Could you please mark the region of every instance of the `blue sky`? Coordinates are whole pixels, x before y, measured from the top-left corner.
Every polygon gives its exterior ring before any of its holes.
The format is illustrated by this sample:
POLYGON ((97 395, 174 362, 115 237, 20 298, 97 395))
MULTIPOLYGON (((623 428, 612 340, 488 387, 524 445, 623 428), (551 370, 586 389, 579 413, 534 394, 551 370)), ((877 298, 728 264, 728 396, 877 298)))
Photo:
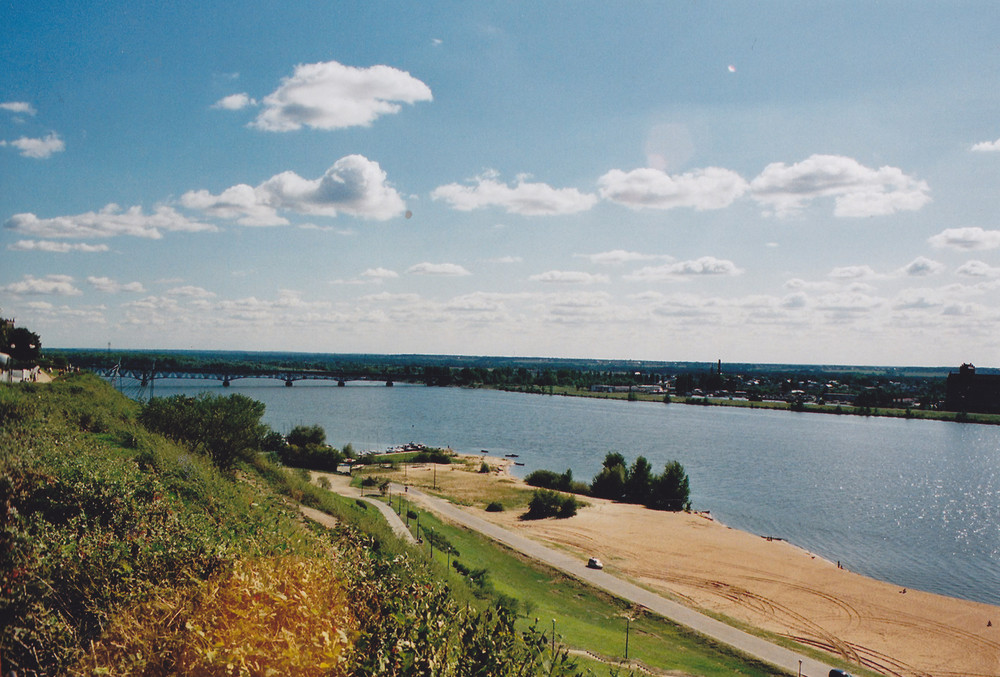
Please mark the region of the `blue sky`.
POLYGON ((47 346, 459 354, 809 363, 996 366, 1000 318, 1000 17, 995 3, 813 2, 453 2, 221 3, 8 3, 0 12, 6 31, 0 50, 0 313, 38 332, 47 346))

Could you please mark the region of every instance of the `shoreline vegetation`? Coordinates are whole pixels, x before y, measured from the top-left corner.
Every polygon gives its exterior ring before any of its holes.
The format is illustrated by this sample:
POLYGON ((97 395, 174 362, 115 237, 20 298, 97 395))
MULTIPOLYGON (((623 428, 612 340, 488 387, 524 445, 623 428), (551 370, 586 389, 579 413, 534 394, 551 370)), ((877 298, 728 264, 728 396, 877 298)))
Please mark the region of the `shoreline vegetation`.
MULTIPOLYGON (((175 674, 418 675, 501 674, 542 675, 619 674, 622 605, 520 560, 504 560, 504 575, 494 570, 492 590, 464 547, 465 572, 441 560, 447 526, 441 527, 437 556, 399 541, 377 511, 309 482, 309 472, 283 467, 263 448, 277 440, 259 421, 257 406, 241 397, 172 397, 151 406, 129 400, 91 374, 73 374, 46 383, 0 384, 0 498, 5 517, 0 572, 0 669, 23 675, 175 674), (553 583, 562 600, 554 604, 516 590, 503 594, 511 583, 540 577, 553 583), (590 629, 578 636, 565 600, 584 600, 590 629), (299 515, 300 504, 333 516, 333 530, 312 526, 299 515)), ((635 629, 649 634, 646 660, 665 669, 700 675, 769 675, 777 673, 668 623, 649 618, 635 629)), ((496 563, 502 549, 484 543, 477 550, 496 563)))
MULTIPOLYGON (((167 398, 150 408, 129 400, 92 375, 71 375, 52 382, 0 386, 0 494, 7 519, 0 589, 7 615, 0 629, 0 663, 21 675, 202 674, 387 674, 457 674, 458 666, 484 666, 485 674, 580 674, 624 667, 621 640, 625 616, 635 623, 631 657, 650 667, 692 675, 775 674, 772 670, 522 559, 419 510, 390 493, 390 480, 427 489, 515 531, 586 558, 597 556, 615 574, 776 640, 837 657, 856 675, 860 664, 891 675, 998 674, 1000 608, 896 587, 854 574, 786 543, 726 528, 702 514, 662 511, 591 497, 568 519, 521 520, 533 491, 508 473, 514 459, 414 452, 373 459, 350 476, 282 467, 273 452, 255 451, 278 443, 246 397, 167 398), (371 506, 325 489, 347 480, 384 499, 418 529, 424 543, 414 548, 403 544, 371 506), (309 527, 298 517, 298 504, 335 516, 334 531, 309 527), (242 447, 233 425, 258 446, 242 447)), ((305 427, 298 433, 304 446, 322 441, 321 429, 305 427)))

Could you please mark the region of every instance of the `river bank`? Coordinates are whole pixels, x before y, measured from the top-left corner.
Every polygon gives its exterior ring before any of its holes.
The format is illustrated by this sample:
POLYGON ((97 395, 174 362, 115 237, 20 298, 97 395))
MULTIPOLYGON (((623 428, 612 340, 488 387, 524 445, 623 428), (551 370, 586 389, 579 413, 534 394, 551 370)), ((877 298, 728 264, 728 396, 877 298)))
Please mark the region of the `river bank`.
POLYGON ((519 479, 502 474, 478 473, 454 466, 407 469, 405 482, 448 496, 473 513, 535 540, 573 552, 583 561, 592 555, 602 559, 608 572, 668 595, 692 607, 813 646, 889 675, 911 676, 1000 675, 1000 607, 923 592, 861 576, 781 540, 764 538, 724 526, 701 514, 667 513, 591 498, 575 517, 563 520, 520 521, 526 488, 519 479), (505 512, 486 513, 483 508, 490 499, 510 503, 505 512))

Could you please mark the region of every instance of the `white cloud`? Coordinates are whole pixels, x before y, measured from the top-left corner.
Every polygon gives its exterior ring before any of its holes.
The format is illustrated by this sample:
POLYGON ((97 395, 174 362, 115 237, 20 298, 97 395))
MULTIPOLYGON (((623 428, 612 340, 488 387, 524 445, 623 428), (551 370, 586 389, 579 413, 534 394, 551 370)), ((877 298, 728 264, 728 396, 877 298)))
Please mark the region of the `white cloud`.
POLYGON ((298 130, 304 126, 326 130, 357 126, 368 126, 381 115, 397 113, 401 107, 397 102, 410 103, 433 100, 429 86, 407 73, 385 65, 360 68, 346 66, 335 61, 297 65, 292 76, 284 78, 278 88, 263 99, 264 109, 251 125, 257 129, 280 132, 298 130))
POLYGON ((554 188, 544 183, 529 182, 523 177, 518 177, 516 184, 512 187, 498 181, 493 173, 475 178, 476 184, 472 186, 465 186, 455 183, 440 186, 431 193, 432 200, 446 200, 455 210, 468 211, 489 207, 500 207, 511 213, 526 215, 556 215, 577 213, 591 209, 598 199, 594 195, 582 193, 574 188, 554 188))
POLYGON ((902 268, 900 272, 905 275, 917 277, 933 275, 941 272, 946 268, 943 264, 923 256, 919 256, 902 268))
POLYGON ((0 146, 11 146, 17 148, 20 152, 21 156, 36 159, 44 159, 48 158, 55 153, 65 151, 65 144, 55 132, 51 132, 43 138, 34 138, 24 137, 11 141, 0 141, 0 146))
POLYGON ((437 276, 465 276, 472 274, 461 265, 450 263, 442 263, 438 264, 426 262, 422 262, 407 269, 407 274, 413 274, 437 276))
POLYGON ((594 274, 578 271, 564 271, 552 270, 543 273, 530 276, 529 280, 548 283, 571 284, 583 284, 606 283, 610 281, 608 275, 598 274, 594 274))
POLYGON ((650 255, 618 249, 594 254, 575 254, 574 257, 584 258, 595 264, 608 265, 617 265, 635 261, 645 261, 661 259, 669 259, 669 256, 659 255, 650 255))
POLYGON ((196 299, 203 299, 214 298, 216 294, 201 287, 190 285, 183 285, 185 286, 171 288, 165 293, 169 296, 178 296, 196 299))
POLYGON ((829 277, 841 280, 848 280, 871 279, 879 276, 870 266, 864 265, 853 265, 853 266, 834 267, 829 274, 829 277))
POLYGON ((1000 247, 1000 230, 985 230, 979 227, 964 227, 947 229, 938 234, 928 238, 928 243, 937 248, 951 248, 961 250, 985 250, 1000 247))
POLYGON ((399 274, 392 270, 380 267, 368 269, 361 273, 361 276, 371 279, 382 280, 398 278, 399 274))
POLYGON ((681 261, 653 267, 646 267, 624 276, 625 280, 642 282, 672 280, 695 276, 734 276, 742 274, 743 270, 739 268, 731 261, 707 256, 695 260, 681 261))
POLYGON ((257 105, 256 101, 245 93, 238 93, 224 97, 215 103, 212 108, 227 110, 240 110, 244 108, 257 105))
POLYGON ((991 278, 1000 277, 1000 268, 991 266, 983 261, 977 260, 970 260, 955 270, 957 274, 968 277, 991 278))
POLYGON ((5 110, 13 113, 22 114, 33 116, 36 115, 36 109, 28 102, 9 101, 0 103, 0 110, 5 110))
POLYGON ((79 252, 90 253, 105 252, 109 251, 108 245, 93 245, 82 243, 72 244, 64 242, 58 242, 47 240, 20 240, 7 245, 7 249, 13 251, 37 251, 51 253, 58 253, 79 252))
POLYGON ((802 162, 789 166, 779 162, 770 164, 750 184, 751 193, 755 200, 779 217, 792 215, 802 210, 809 201, 824 197, 835 197, 834 215, 844 217, 859 217, 891 214, 900 211, 911 211, 920 209, 930 201, 928 184, 904 174, 899 168, 885 166, 875 170, 862 165, 852 158, 830 155, 813 155, 802 162))
POLYGON ((512 264, 519 263, 523 262, 523 258, 518 256, 504 256, 491 259, 489 259, 490 262, 504 264, 512 264))
POLYGON ((123 292, 144 293, 146 290, 140 282, 122 283, 118 282, 107 277, 101 277, 89 276, 86 281, 92 286, 99 291, 107 293, 116 293, 123 292))
POLYGON ((73 285, 73 277, 66 275, 51 274, 41 278, 37 278, 29 274, 24 276, 21 281, 2 286, 0 286, 0 291, 17 295, 52 295, 75 296, 83 293, 73 285))
POLYGON ((977 152, 995 152, 1000 151, 1000 139, 997 140, 981 142, 974 144, 971 148, 972 151, 977 152))
POLYGON ((636 209, 648 208, 657 209, 671 209, 679 207, 689 207, 700 211, 727 207, 746 192, 748 184, 738 173, 723 168, 710 167, 683 174, 672 176, 658 169, 642 168, 626 172, 617 169, 611 170, 598 179, 599 191, 602 198, 636 209))
POLYGON ((319 179, 306 179, 291 171, 286 171, 271 177, 256 187, 240 184, 230 187, 218 195, 213 195, 206 190, 190 191, 181 196, 181 204, 188 208, 201 210, 212 216, 235 220, 242 225, 253 226, 287 225, 289 221, 278 214, 278 210, 286 210, 302 214, 335 217, 340 212, 364 218, 383 220, 398 216, 404 212, 405 204, 399 194, 386 182, 386 175, 377 162, 369 160, 362 155, 349 155, 338 160, 319 179))
POLYGON ((124 235, 154 239, 162 239, 162 231, 192 232, 217 231, 215 226, 190 220, 170 207, 161 205, 156 207, 152 214, 144 214, 141 206, 134 206, 123 212, 118 205, 111 203, 98 212, 90 212, 78 215, 62 216, 49 219, 40 219, 33 213, 16 214, 4 223, 4 227, 19 233, 48 238, 110 237, 124 235))
POLYGON ((884 300, 879 298, 860 293, 843 292, 843 293, 828 294, 818 298, 815 303, 815 307, 819 310, 835 313, 839 315, 853 315, 868 312, 884 305, 884 300))

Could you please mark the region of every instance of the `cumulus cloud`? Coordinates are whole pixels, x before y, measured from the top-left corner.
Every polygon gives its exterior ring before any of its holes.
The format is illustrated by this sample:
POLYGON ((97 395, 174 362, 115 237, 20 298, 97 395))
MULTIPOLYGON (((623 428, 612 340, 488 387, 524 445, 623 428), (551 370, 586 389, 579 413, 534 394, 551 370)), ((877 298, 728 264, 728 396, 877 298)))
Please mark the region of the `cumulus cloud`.
POLYGON ((618 265, 635 261, 646 261, 660 259, 669 259, 671 257, 660 255, 652 255, 618 249, 594 254, 575 254, 574 256, 586 259, 595 264, 608 265, 618 265))
POLYGON ((879 276, 870 266, 864 265, 855 265, 851 266, 834 267, 829 274, 829 277, 840 280, 848 280, 871 279, 879 276))
POLYGON ((361 276, 367 278, 377 280, 382 280, 398 278, 399 274, 392 270, 380 267, 368 269, 361 273, 361 276))
POLYGON ((86 281, 93 287, 99 291, 107 293, 132 292, 137 293, 143 293, 146 291, 144 287, 140 282, 122 283, 107 277, 101 277, 89 276, 86 281))
POLYGON ((281 132, 301 129, 303 126, 326 130, 369 125, 381 115, 398 113, 401 104, 432 100, 431 90, 428 86, 408 73, 385 65, 378 65, 367 68, 357 68, 331 61, 296 66, 292 75, 283 79, 279 87, 261 101, 264 109, 251 125, 259 130, 281 132))
POLYGON ((938 234, 928 238, 928 243, 937 248, 949 248, 961 250, 985 250, 1000 247, 1000 230, 985 230, 979 227, 964 227, 947 229, 938 234))
POLYGON ((34 138, 24 137, 11 141, 0 141, 0 146, 9 146, 19 149, 21 156, 36 159, 44 159, 48 158, 55 153, 65 151, 65 144, 59 136, 55 132, 51 132, 43 138, 34 138))
POLYGON ((175 287, 167 290, 166 295, 171 296, 178 296, 195 299, 206 299, 215 297, 216 294, 201 287, 192 285, 183 285, 185 286, 175 287))
POLYGON ((993 141, 987 141, 976 143, 970 149, 975 152, 995 152, 1000 151, 1000 139, 993 141))
POLYGON ((859 217, 891 214, 900 211, 911 211, 920 209, 930 201, 928 184, 907 175, 897 168, 885 166, 876 170, 864 166, 851 158, 832 155, 813 155, 805 160, 790 166, 780 162, 770 164, 749 184, 752 197, 776 216, 783 217, 795 214, 802 210, 809 201, 825 197, 833 197, 835 202, 834 215, 844 217, 859 217))
POLYGON ((943 271, 945 266, 938 262, 922 256, 919 256, 901 269, 901 273, 908 276, 920 277, 927 276, 939 273, 943 271))
POLYGON ((212 108, 227 110, 240 110, 244 108, 257 105, 256 101, 245 93, 238 93, 224 97, 215 103, 212 108))
POLYGON ((0 286, 0 291, 11 294, 20 295, 50 295, 77 296, 83 293, 74 286, 72 276, 53 274, 40 278, 35 277, 29 274, 24 276, 21 281, 2 286, 0 286))
POLYGON ((406 272, 410 274, 437 276, 465 276, 472 274, 461 265, 450 263, 442 263, 438 264, 426 262, 423 262, 409 267, 406 272))
POLYGON ((710 167, 679 175, 670 175, 658 169, 642 168, 626 172, 616 169, 609 171, 598 179, 600 197, 634 209, 671 209, 679 207, 689 207, 699 211, 726 208, 747 191, 748 184, 738 173, 723 168, 710 167))
POLYGON ((32 116, 36 115, 36 110, 30 103, 26 102, 11 101, 0 103, 0 110, 4 110, 18 114, 23 114, 32 116))
POLYGON ((535 281, 548 283, 571 284, 584 284, 607 283, 610 281, 607 275, 599 274, 595 274, 579 271, 566 271, 553 270, 530 276, 530 281, 535 281))
POLYGON ((593 195, 582 193, 574 188, 554 188, 544 183, 528 182, 525 177, 518 177, 514 187, 498 181, 494 172, 475 178, 475 185, 467 186, 455 183, 438 187, 431 194, 432 199, 447 201, 455 210, 468 211, 489 207, 500 207, 511 213, 526 215, 554 215, 578 213, 592 208, 598 199, 593 195))
POLYGON ((135 206, 123 211, 119 205, 111 203, 97 212, 89 212, 79 215, 61 216, 48 219, 40 219, 33 213, 16 214, 4 223, 4 227, 18 233, 47 238, 110 237, 124 235, 154 239, 161 239, 163 231, 188 232, 217 231, 215 226, 188 219, 172 208, 164 205, 157 206, 152 214, 145 214, 140 206, 135 206))
POLYGON ((93 253, 110 251, 108 245, 94 245, 83 243, 72 244, 64 242, 57 242, 49 240, 21 240, 7 245, 7 249, 13 251, 35 251, 51 253, 65 253, 74 252, 93 253))
POLYGON ((682 261, 656 266, 646 267, 624 276, 624 280, 645 282, 681 279, 698 276, 734 276, 742 274, 743 270, 739 268, 731 261, 707 256, 693 260, 682 261))
POLYGON ((398 216, 404 212, 405 204, 396 190, 387 182, 385 173, 378 163, 359 155, 349 155, 338 160, 318 179, 306 179, 291 171, 286 171, 272 177, 255 187, 243 184, 233 186, 215 196, 206 190, 190 191, 181 196, 181 204, 188 208, 200 210, 214 217, 235 220, 242 225, 253 226, 287 225, 290 221, 278 214, 281 209, 301 214, 335 217, 341 212, 360 217, 383 220, 398 216))
POLYGON ((993 278, 1000 277, 1000 268, 991 266, 983 261, 977 260, 970 260, 956 269, 956 273, 963 276, 983 278, 993 278))

